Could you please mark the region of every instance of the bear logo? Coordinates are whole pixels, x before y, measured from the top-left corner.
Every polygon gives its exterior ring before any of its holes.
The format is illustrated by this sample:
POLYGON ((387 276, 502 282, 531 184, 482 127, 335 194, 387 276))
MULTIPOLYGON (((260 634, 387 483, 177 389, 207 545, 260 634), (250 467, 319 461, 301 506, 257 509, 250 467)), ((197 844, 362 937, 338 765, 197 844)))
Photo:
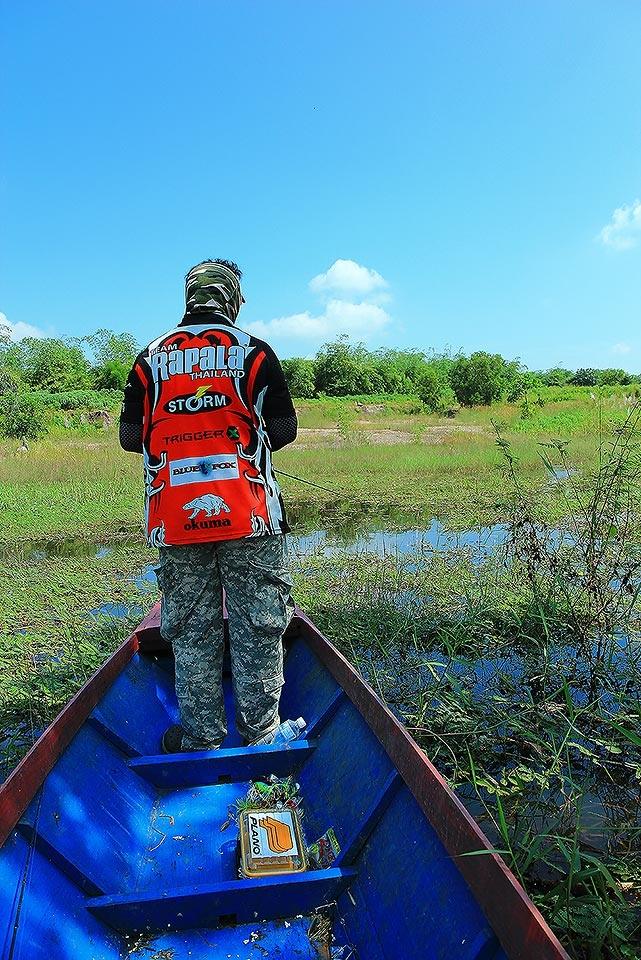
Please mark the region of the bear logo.
POLYGON ((188 519, 193 520, 204 510, 206 517, 216 516, 220 515, 221 511, 227 513, 231 512, 229 507, 221 497, 211 494, 205 494, 190 501, 183 506, 183 510, 193 510, 188 519))

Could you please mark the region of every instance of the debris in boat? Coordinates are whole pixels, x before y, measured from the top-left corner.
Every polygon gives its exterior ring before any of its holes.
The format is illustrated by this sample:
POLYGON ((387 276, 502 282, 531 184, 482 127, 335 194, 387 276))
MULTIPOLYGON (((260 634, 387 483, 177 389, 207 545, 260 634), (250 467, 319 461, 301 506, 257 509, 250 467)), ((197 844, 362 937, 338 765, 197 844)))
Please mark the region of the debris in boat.
POLYGON ((315 869, 327 869, 331 866, 340 852, 340 847, 333 828, 329 828, 324 834, 308 847, 308 856, 310 861, 310 865, 315 869))
POLYGON ((237 822, 239 815, 246 810, 267 809, 274 808, 279 810, 283 809, 296 810, 301 818, 303 813, 300 808, 302 801, 298 794, 301 786, 294 781, 293 777, 281 778, 272 775, 265 781, 256 781, 252 783, 246 795, 228 807, 228 818, 220 829, 226 829, 231 822, 237 822))
POLYGON ((308 930, 308 937, 310 941, 318 945, 319 950, 324 950, 324 955, 329 957, 329 951, 332 940, 332 919, 329 911, 324 911, 320 912, 316 912, 308 930))
POLYGON ((262 939, 263 939, 264 935, 260 930, 255 930, 250 933, 250 937, 242 941, 245 945, 249 944, 253 944, 257 942, 262 939))
MULTIPOLYGON (((153 949, 153 942, 158 938, 148 933, 142 933, 137 935, 135 940, 127 949, 127 956, 133 956, 139 953, 150 953, 153 949)), ((130 941, 131 937, 130 934, 125 934, 125 939, 130 941)))
POLYGON ((337 903, 333 901, 322 905, 314 911, 308 931, 308 938, 315 948, 321 960, 357 960, 354 948, 344 941, 348 940, 343 919, 337 915, 337 903), (334 929, 338 923, 343 928, 341 938, 344 942, 339 945, 334 929))

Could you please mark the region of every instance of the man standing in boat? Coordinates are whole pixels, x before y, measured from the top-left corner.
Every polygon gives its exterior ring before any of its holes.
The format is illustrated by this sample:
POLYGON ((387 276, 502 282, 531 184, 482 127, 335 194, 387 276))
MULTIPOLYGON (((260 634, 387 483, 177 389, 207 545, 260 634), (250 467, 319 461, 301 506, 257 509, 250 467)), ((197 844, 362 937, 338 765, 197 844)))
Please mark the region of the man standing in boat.
POLYGON ((173 646, 176 664, 176 689, 182 722, 167 729, 161 743, 165 752, 219 748, 226 734, 222 681, 224 637, 221 587, 226 595, 237 730, 247 743, 270 739, 279 724, 278 706, 283 682, 282 637, 292 610, 286 539, 288 528, 282 499, 273 471, 271 453, 296 439, 297 419, 280 363, 270 346, 235 326, 242 302, 241 271, 235 263, 215 259, 194 266, 186 276, 186 314, 177 326, 150 343, 138 356, 128 377, 120 422, 120 443, 124 450, 143 453, 144 467, 146 528, 149 544, 159 548, 158 582, 162 592, 161 633, 173 646))

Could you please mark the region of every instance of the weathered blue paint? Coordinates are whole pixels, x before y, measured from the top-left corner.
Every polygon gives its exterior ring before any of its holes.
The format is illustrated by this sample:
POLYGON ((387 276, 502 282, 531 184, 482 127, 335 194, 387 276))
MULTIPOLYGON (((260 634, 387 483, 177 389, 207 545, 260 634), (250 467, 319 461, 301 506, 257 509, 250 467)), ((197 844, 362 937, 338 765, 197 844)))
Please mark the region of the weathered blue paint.
MULTIPOLYGON (((254 960, 259 956, 295 960, 318 957, 307 933, 313 908, 337 900, 336 942, 353 944, 361 960, 505 960, 506 954, 479 903, 482 896, 473 893, 449 849, 448 830, 460 848, 457 831, 473 829, 458 823, 455 808, 451 825, 432 822, 414 778, 399 774, 410 748, 404 740, 395 761, 395 721, 389 716, 374 723, 358 705, 362 683, 340 663, 334 673, 345 672, 341 684, 318 653, 321 641, 302 623, 300 634, 291 641, 286 661, 281 716, 307 718, 310 737, 287 746, 242 747, 229 710, 230 733, 221 751, 169 756, 158 755, 161 732, 177 718, 170 654, 134 654, 59 758, 0 851, 0 956, 5 960, 122 960, 129 956, 170 956, 175 960, 200 960, 215 956, 254 960), (304 801, 304 830, 309 843, 333 826, 343 852, 332 869, 251 880, 237 878, 237 825, 226 826, 229 806, 244 795, 252 778, 295 773, 304 801)), ((504 895, 534 919, 532 928, 500 930, 502 939, 516 945, 508 956, 522 960, 565 957, 508 871, 491 854, 466 860, 491 862, 495 878, 505 876, 504 895)), ((384 711, 368 691, 370 709, 384 711)), ((498 916, 491 902, 485 912, 498 916)))

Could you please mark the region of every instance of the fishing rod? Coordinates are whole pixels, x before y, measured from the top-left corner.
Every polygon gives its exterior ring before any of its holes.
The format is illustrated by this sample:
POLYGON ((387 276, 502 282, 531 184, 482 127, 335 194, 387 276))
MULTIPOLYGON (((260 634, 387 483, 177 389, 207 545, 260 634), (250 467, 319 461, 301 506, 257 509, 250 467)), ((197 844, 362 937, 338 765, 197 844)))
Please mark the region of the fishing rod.
POLYGON ((280 475, 312 486, 323 491, 339 494, 344 492, 337 488, 329 488, 297 476, 275 469, 274 472, 280 475))

